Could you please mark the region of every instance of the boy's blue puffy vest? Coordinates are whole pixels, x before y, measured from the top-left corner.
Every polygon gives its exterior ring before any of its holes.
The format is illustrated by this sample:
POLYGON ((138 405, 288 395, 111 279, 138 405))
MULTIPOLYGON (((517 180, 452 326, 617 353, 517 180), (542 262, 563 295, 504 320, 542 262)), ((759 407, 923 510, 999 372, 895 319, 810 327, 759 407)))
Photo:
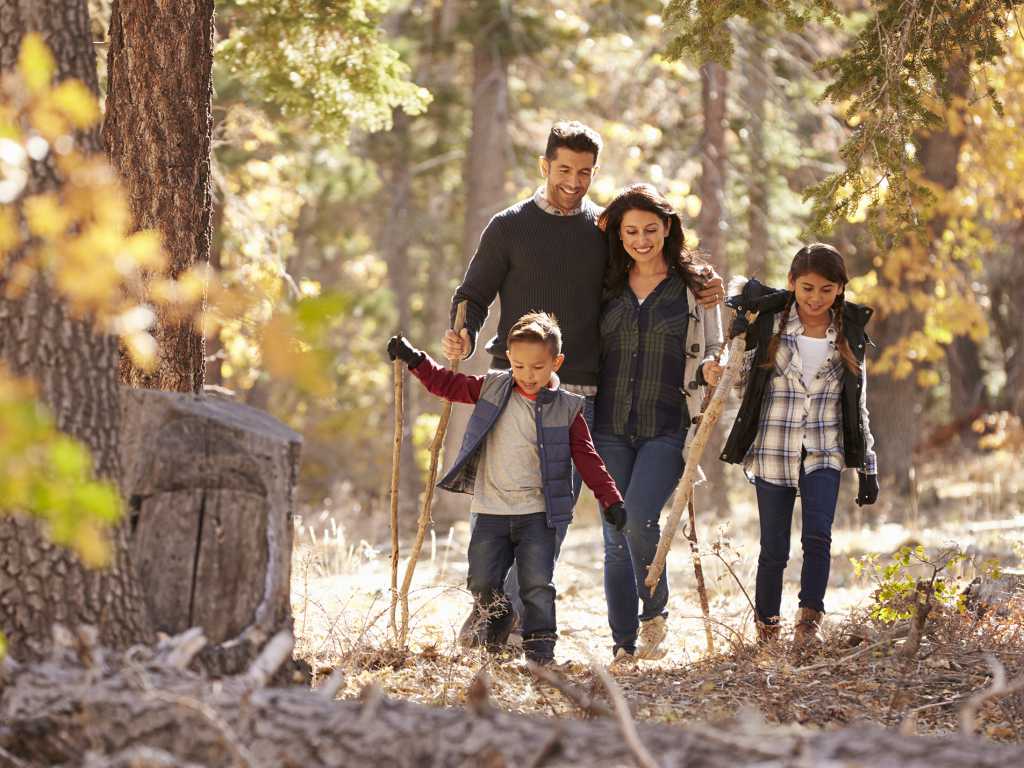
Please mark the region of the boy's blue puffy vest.
MULTIPOLYGON (((534 408, 543 492, 545 500, 547 525, 553 527, 571 522, 574 503, 571 478, 570 427, 584 406, 584 397, 560 390, 545 389, 540 390, 534 403, 534 408)), ((473 494, 481 446, 506 406, 514 390, 514 380, 510 371, 500 371, 487 374, 478 400, 468 423, 458 456, 451 469, 437 485, 449 491, 473 494)))

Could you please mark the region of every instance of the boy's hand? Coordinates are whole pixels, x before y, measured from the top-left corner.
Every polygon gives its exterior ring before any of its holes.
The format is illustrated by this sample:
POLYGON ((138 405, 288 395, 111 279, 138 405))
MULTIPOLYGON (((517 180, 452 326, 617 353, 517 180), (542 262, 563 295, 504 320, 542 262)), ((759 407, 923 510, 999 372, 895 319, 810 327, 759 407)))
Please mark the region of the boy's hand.
POLYGON ((470 347, 470 341, 468 332, 465 328, 458 334, 449 328, 445 333, 441 341, 442 350, 447 358, 452 361, 465 359, 469 355, 470 347))
POLYGON ((705 284, 704 288, 696 293, 697 300, 701 305, 707 309, 712 309, 724 300, 725 296, 724 284, 721 276, 712 271, 712 276, 705 284))
POLYGON ((879 490, 877 475, 858 472, 859 482, 858 494, 856 500, 857 506, 872 505, 877 501, 879 490))
POLYGON ((613 526, 618 531, 622 531, 627 521, 627 514, 622 502, 618 502, 604 509, 602 514, 604 519, 608 524, 613 526))
POLYGON ((399 335, 391 337, 387 346, 387 351, 389 356, 392 361, 399 359, 407 363, 410 370, 417 367, 424 357, 424 353, 411 345, 403 336, 399 335))

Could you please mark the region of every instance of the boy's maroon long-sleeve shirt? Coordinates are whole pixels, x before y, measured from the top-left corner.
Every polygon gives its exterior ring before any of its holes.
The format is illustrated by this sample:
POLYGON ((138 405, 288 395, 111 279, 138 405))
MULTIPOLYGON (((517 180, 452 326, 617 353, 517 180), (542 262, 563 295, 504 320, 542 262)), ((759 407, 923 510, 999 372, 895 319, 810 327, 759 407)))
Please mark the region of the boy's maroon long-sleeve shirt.
MULTIPOLYGON (((622 497, 593 444, 589 428, 581 412, 577 415, 570 428, 570 446, 573 462, 586 484, 594 493, 603 509, 622 501, 622 497)), ((411 371, 430 393, 454 402, 474 404, 479 398, 485 377, 458 373, 442 366, 425 353, 423 361, 411 371)))

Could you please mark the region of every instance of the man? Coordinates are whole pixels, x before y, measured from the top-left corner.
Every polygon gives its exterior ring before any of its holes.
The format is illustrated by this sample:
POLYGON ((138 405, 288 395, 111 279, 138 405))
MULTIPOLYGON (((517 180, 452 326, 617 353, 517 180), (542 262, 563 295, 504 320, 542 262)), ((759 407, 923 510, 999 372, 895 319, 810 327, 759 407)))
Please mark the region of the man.
MULTIPOLYGON (((496 214, 484 229, 478 247, 452 300, 452 317, 459 302, 467 300, 466 324, 460 335, 449 329, 442 338, 442 348, 448 359, 464 359, 475 351, 478 333, 496 296, 501 298, 497 336, 487 342, 485 350, 492 355, 492 369, 508 369, 510 365, 505 355, 507 333, 518 317, 535 310, 554 314, 561 327, 565 362, 559 372, 563 390, 585 396, 584 418, 592 429, 594 403, 597 391, 600 344, 599 326, 602 291, 607 260, 607 241, 596 225, 601 209, 586 196, 597 170, 602 139, 594 130, 576 121, 553 124, 544 154, 538 160, 544 182, 532 196, 496 214)), ((697 297, 703 305, 713 306, 725 297, 721 277, 714 275, 697 297)), ((522 615, 514 568, 505 586, 516 615, 522 615)), ((471 616, 459 637, 464 643, 475 644, 471 616)), ((556 530, 556 559, 568 526, 564 525, 556 530)), ((573 496, 578 494, 582 479, 573 471, 573 496)))

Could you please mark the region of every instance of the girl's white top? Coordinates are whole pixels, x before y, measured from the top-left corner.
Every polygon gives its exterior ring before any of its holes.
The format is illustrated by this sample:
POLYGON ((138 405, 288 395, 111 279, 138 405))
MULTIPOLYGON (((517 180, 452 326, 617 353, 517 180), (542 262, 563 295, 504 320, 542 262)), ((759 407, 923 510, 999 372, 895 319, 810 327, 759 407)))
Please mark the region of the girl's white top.
POLYGON ((800 334, 797 340, 798 352, 802 366, 802 380, 806 389, 810 390, 811 384, 824 362, 831 354, 830 340, 826 338, 815 338, 800 334))

